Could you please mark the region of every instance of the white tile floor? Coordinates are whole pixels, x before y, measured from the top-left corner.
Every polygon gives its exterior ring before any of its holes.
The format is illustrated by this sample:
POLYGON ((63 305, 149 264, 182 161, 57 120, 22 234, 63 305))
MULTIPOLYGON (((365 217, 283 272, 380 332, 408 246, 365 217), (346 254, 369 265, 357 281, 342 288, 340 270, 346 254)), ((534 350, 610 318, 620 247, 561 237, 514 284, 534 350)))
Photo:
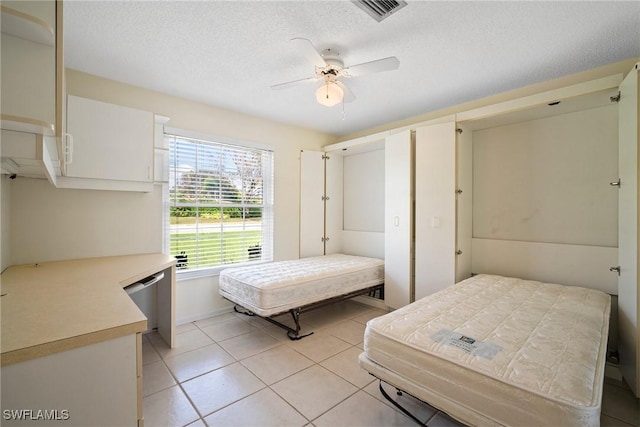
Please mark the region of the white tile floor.
MULTIPOLYGON (((145 426, 308 426, 407 426, 416 424, 387 402, 378 389, 378 382, 359 367, 357 359, 362 349, 363 334, 366 321, 385 312, 351 301, 346 301, 304 314, 302 320, 303 331, 312 330, 314 334, 299 341, 287 339, 285 331, 259 318, 230 313, 179 326, 175 349, 169 349, 157 334, 146 334, 143 340, 143 385, 145 426)), ((605 383, 601 422, 603 426, 638 426, 640 420, 638 401, 622 383, 607 379, 605 383)), ((406 395, 397 396, 394 389, 387 387, 388 393, 430 426, 461 426, 457 422, 433 408, 406 395)))

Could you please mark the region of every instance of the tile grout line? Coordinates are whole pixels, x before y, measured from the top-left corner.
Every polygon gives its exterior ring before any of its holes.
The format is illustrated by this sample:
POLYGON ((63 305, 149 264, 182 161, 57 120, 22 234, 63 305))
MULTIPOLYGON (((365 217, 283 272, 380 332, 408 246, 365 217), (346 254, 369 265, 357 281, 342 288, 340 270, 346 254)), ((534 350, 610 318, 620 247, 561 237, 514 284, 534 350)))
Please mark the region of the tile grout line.
MULTIPOLYGON (((288 342, 284 342, 275 337, 267 331, 265 331, 268 335, 277 340, 277 345, 246 357, 242 359, 237 358, 228 352, 220 343, 226 340, 217 341, 203 330, 203 328, 211 325, 201 327, 193 321, 194 328, 184 331, 198 330, 207 336, 213 342, 167 357, 168 359, 195 351, 214 344, 221 348, 224 352, 232 358, 234 362, 224 365, 180 382, 166 363, 166 359, 156 347, 152 340, 147 337, 147 342, 156 353, 169 373, 175 384, 152 393, 143 397, 148 397, 177 385, 192 407, 198 416, 198 418, 189 422, 188 425, 200 420, 206 425, 204 418, 255 394, 263 390, 268 389, 281 399, 297 413, 301 415, 309 423, 313 422, 274 390, 271 385, 266 384, 262 379, 258 377, 248 368, 241 362, 249 358, 277 348, 285 346, 299 355, 313 363, 310 366, 287 376, 274 383, 274 385, 304 370, 316 366, 325 369, 352 386, 356 387, 356 390, 315 418, 317 419, 344 402, 369 385, 369 383, 362 387, 359 387, 337 373, 321 365, 321 363, 353 348, 355 348, 359 351, 363 350, 357 346, 362 343, 353 344, 329 332, 328 335, 344 343, 348 344, 348 347, 338 352, 319 361, 315 361, 299 351, 288 342), (183 387, 182 384, 186 382, 231 365, 238 362, 242 367, 246 369, 264 385, 261 389, 228 404, 204 416, 196 406, 183 387)), ((343 322, 352 321, 364 325, 365 323, 353 320, 357 317, 361 317, 368 311, 372 311, 375 309, 371 309, 352 316, 348 316, 329 323, 323 326, 311 325, 311 327, 319 331, 325 329, 329 329, 343 322)), ((253 324, 247 320, 240 318, 245 322, 249 324, 253 330, 225 339, 229 339, 267 328, 266 323, 262 328, 253 324)), ((228 319, 220 322, 223 323, 234 319, 228 319)))
MULTIPOLYGON (((185 426, 190 424, 200 419, 206 424, 204 421, 204 418, 194 403, 191 398, 186 392, 182 386, 182 383, 180 382, 166 363, 165 358, 160 355, 161 360, 167 370, 176 383, 182 393, 188 401, 198 416, 198 418, 189 422, 185 426)), ((164 390, 171 388, 169 387, 164 390)), ((144 376, 143 379, 144 382, 144 376)), ((153 347, 153 343, 152 344, 153 347)))

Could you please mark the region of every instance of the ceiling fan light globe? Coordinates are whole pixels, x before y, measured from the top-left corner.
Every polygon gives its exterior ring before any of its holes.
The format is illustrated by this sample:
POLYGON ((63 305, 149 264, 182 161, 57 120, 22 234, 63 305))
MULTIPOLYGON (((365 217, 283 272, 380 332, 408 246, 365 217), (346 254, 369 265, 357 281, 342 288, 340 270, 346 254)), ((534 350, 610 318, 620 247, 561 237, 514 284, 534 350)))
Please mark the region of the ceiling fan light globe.
POLYGON ((342 102, 344 95, 343 89, 336 84, 332 82, 327 82, 320 86, 316 92, 316 98, 318 102, 322 105, 329 107, 334 106, 342 102))

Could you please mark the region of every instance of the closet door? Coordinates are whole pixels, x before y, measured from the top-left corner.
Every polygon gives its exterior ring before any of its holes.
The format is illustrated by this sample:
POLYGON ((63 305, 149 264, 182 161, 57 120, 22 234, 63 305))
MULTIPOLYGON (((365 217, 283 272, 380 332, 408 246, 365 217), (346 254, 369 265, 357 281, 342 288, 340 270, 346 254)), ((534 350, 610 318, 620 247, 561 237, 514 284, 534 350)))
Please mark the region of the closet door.
POLYGON ((299 257, 319 256, 324 254, 324 223, 325 209, 324 200, 325 184, 323 152, 309 151, 301 151, 300 156, 300 238, 299 257))
POLYGON ((385 248, 385 304, 392 308, 399 308, 413 301, 412 254, 412 201, 413 197, 412 182, 412 143, 411 132, 409 130, 387 137, 385 141, 385 248))
POLYGON ((325 254, 332 254, 342 252, 343 214, 343 157, 337 154, 325 153, 325 163, 325 220, 325 254))
POLYGON ((416 129, 415 186, 415 300, 419 299, 443 289, 455 283, 456 269, 456 146, 456 135, 455 120, 416 129))
POLYGON ((640 381, 640 355, 638 335, 638 314, 640 306, 638 291, 638 177, 639 112, 639 81, 637 64, 620 85, 620 99, 618 107, 619 133, 619 174, 620 178, 619 199, 619 263, 620 271, 618 283, 619 333, 619 346, 620 364, 623 376, 636 395, 640 397, 639 385, 640 381))
POLYGON ((456 128, 461 130, 456 130, 456 162, 457 166, 456 199, 456 213, 457 217, 456 232, 456 283, 471 277, 472 265, 471 253, 472 255, 473 193, 473 132, 469 129, 464 129, 464 125, 456 122, 456 128))

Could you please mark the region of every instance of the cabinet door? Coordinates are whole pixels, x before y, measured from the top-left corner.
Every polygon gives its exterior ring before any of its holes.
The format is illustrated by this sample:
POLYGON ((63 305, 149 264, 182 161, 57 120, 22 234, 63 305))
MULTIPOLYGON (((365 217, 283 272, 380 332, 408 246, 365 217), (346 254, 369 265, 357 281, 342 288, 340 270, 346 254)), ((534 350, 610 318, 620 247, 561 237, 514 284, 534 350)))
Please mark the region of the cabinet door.
POLYGON ((457 218, 456 241, 456 283, 467 278, 471 277, 472 265, 471 253, 472 255, 472 249, 473 199, 473 133, 470 129, 466 129, 457 122, 455 126, 461 130, 457 131, 456 142, 457 181, 456 186, 456 212, 457 218))
POLYGON ((343 157, 338 155, 325 153, 327 158, 325 161, 325 195, 326 199, 325 204, 325 254, 332 254, 342 252, 343 214, 343 157))
POLYGON ((638 78, 638 65, 636 65, 620 86, 620 101, 618 106, 619 134, 619 169, 620 183, 618 204, 619 202, 619 259, 620 273, 618 283, 619 335, 619 346, 620 364, 623 376, 636 395, 640 397, 639 382, 640 384, 638 325, 638 314, 640 303, 638 292, 638 164, 639 124, 638 120, 640 90, 638 78))
POLYGON ((142 182, 153 182, 154 141, 154 120, 153 113, 68 95, 67 106, 67 132, 73 136, 72 162, 67 164, 67 177, 142 182))
POLYGON ((60 421, 43 422, 41 418, 32 422, 16 419, 3 419, 2 426, 49 425, 86 426, 136 426, 138 418, 138 398, 137 354, 136 333, 112 339, 8 365, 2 366, 2 378, 1 389, 3 397, 2 409, 38 409, 53 411, 60 421))
POLYGON ((299 257, 319 256, 324 254, 324 224, 325 219, 324 188, 325 183, 324 170, 324 161, 322 152, 310 151, 304 151, 300 152, 300 240, 299 257))
POLYGON ((455 120, 454 121, 417 128, 416 133, 415 188, 415 296, 416 300, 436 292, 455 283, 456 219, 456 143, 455 120))
POLYGON ((385 261, 385 304, 392 308, 399 308, 413 301, 412 258, 412 200, 413 196, 412 187, 412 143, 411 134, 408 130, 385 138, 385 249, 384 253, 385 261))

